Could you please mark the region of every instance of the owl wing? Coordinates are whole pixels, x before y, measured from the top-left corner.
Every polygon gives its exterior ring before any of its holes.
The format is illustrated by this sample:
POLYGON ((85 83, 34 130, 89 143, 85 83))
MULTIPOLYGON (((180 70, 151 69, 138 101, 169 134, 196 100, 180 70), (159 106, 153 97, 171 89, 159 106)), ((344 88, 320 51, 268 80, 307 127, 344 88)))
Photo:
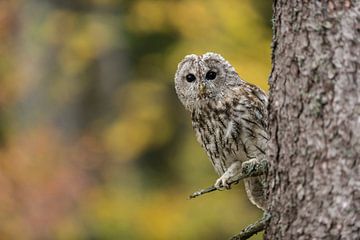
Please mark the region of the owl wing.
POLYGON ((231 94, 227 94, 231 98, 227 101, 231 101, 233 106, 230 114, 233 121, 237 124, 237 128, 240 128, 240 137, 245 147, 248 158, 263 158, 266 154, 266 146, 269 138, 268 129, 268 114, 267 109, 268 99, 266 94, 259 88, 251 84, 244 82, 244 84, 233 86, 230 87, 231 94))

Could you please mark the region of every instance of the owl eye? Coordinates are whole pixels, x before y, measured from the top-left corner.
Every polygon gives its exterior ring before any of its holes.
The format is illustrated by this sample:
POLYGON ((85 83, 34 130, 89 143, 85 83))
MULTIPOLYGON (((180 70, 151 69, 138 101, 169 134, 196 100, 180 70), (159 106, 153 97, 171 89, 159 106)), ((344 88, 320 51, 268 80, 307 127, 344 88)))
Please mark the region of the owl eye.
POLYGON ((206 73, 206 77, 204 77, 208 80, 214 80, 216 77, 217 73, 213 71, 209 70, 211 71, 209 71, 206 73))
POLYGON ((188 74, 187 76, 186 74, 186 79, 188 82, 192 82, 196 80, 196 78, 194 74, 188 74))

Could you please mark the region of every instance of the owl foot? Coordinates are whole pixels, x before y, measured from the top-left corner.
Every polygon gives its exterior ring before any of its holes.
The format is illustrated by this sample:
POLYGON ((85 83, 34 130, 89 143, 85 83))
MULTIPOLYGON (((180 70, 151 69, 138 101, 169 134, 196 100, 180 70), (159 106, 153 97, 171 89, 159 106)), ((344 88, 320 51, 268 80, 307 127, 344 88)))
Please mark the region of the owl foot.
POLYGON ((225 173, 216 181, 214 185, 204 189, 195 192, 189 196, 189 200, 197 197, 217 190, 221 190, 230 189, 231 186, 237 184, 241 180, 250 177, 254 177, 259 176, 263 174, 267 171, 268 167, 268 162, 265 160, 249 159, 251 160, 246 161, 241 164, 240 162, 233 163, 225 173))
POLYGON ((227 189, 227 190, 231 188, 231 186, 229 184, 230 180, 229 182, 230 177, 227 175, 225 174, 223 175, 218 179, 216 181, 214 185, 214 186, 216 189, 221 191, 227 189))
POLYGON ((261 160, 261 161, 255 158, 251 159, 250 159, 242 163, 241 170, 243 176, 250 177, 259 176, 263 174, 267 171, 268 166, 268 162, 265 160, 261 160))
POLYGON ((219 190, 230 189, 231 187, 231 185, 234 181, 235 180, 239 178, 239 175, 241 175, 241 171, 242 167, 241 162, 235 162, 230 165, 230 166, 222 176, 218 179, 216 181, 214 185, 215 188, 219 190))

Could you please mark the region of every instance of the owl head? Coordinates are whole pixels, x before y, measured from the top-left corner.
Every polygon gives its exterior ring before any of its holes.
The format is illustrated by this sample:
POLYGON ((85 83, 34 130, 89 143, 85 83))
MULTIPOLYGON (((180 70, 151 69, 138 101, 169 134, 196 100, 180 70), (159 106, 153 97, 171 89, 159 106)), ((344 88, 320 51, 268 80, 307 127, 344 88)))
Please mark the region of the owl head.
POLYGON ((198 106, 212 100, 221 99, 223 92, 228 84, 238 79, 237 74, 232 66, 219 54, 209 52, 202 55, 196 55, 194 54, 188 55, 179 63, 175 77, 175 86, 176 92, 180 100, 187 110, 192 111, 198 106))

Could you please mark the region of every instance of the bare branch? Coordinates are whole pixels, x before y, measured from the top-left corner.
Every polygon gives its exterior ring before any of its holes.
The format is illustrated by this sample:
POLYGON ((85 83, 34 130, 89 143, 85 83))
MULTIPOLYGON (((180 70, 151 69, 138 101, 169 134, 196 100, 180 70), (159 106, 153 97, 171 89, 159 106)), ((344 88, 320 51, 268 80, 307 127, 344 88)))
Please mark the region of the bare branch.
POLYGON ((255 223, 248 226, 239 233, 239 234, 232 237, 231 240, 243 240, 247 239, 261 231, 264 230, 269 221, 271 217, 271 216, 269 213, 265 212, 263 218, 258 221, 255 223))
MULTIPOLYGON (((192 199, 202 195, 208 193, 218 190, 215 186, 210 186, 210 187, 203 189, 200 190, 193 193, 189 196, 189 199, 192 199)), ((241 178, 241 179, 234 181, 230 182, 229 185, 230 186, 234 185, 238 183, 239 183, 240 180, 244 178, 241 178)))
MULTIPOLYGON (((240 175, 233 181, 229 183, 230 188, 231 186, 239 183, 239 181, 245 178, 259 176, 263 174, 267 171, 268 165, 268 164, 265 160, 263 161, 252 161, 244 162, 242 167, 242 171, 240 175)), ((203 189, 200 190, 193 193, 189 196, 189 200, 205 194, 208 193, 218 190, 215 186, 210 186, 210 187, 203 189)))

